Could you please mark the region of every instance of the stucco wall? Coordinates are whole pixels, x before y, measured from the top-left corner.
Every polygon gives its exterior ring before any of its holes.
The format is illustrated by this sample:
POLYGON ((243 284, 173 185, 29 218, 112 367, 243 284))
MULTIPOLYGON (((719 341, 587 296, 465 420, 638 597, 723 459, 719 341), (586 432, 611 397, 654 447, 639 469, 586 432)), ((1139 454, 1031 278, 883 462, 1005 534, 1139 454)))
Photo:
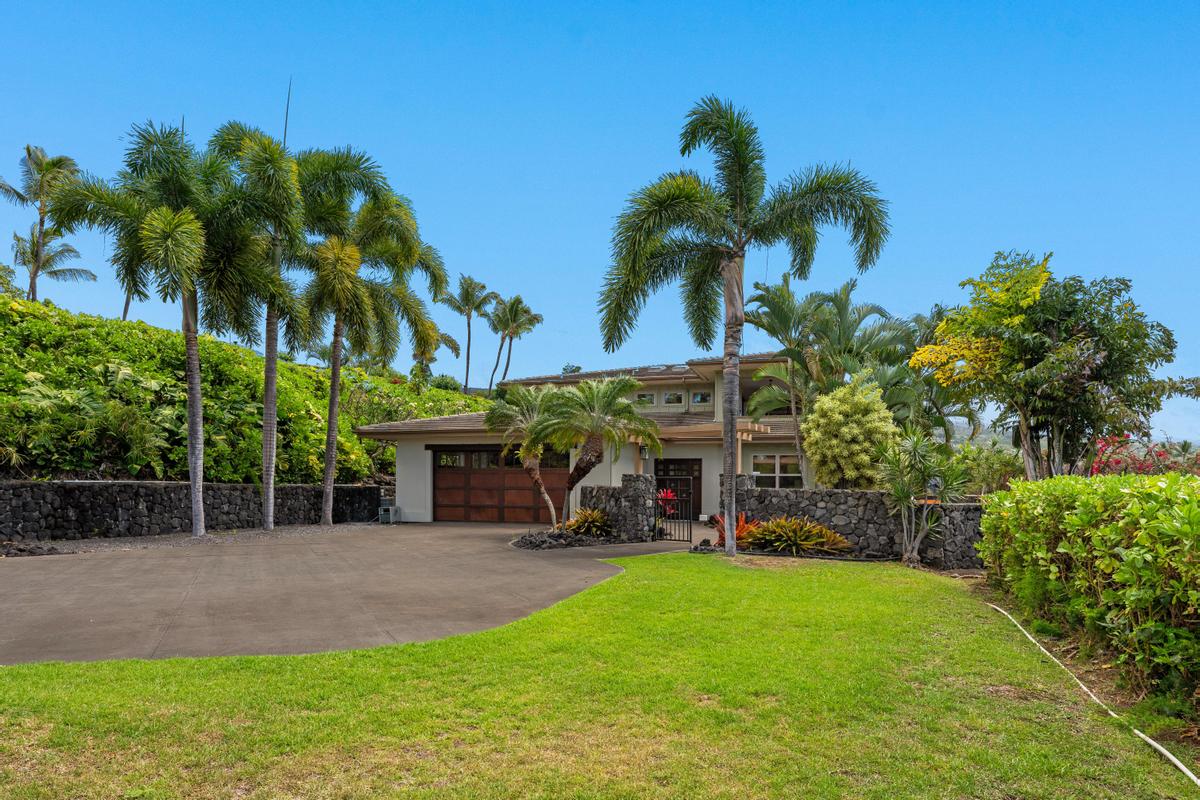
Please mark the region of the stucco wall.
POLYGON ((431 522, 433 518, 432 495, 432 451, 426 449, 426 441, 398 441, 395 448, 395 506, 401 510, 401 520, 405 522, 431 522))
MULTIPOLYGON (((19 481, 0 483, 0 540, 48 540, 153 535, 191 530, 190 486, 182 482, 120 481, 19 481)), ((204 484, 205 524, 211 531, 261 526, 261 494, 258 486, 243 484, 204 484)), ((276 485, 276 524, 314 524, 320 521, 321 487, 309 485, 276 485)), ((363 522, 377 519, 381 490, 376 486, 335 486, 334 522, 363 522)))

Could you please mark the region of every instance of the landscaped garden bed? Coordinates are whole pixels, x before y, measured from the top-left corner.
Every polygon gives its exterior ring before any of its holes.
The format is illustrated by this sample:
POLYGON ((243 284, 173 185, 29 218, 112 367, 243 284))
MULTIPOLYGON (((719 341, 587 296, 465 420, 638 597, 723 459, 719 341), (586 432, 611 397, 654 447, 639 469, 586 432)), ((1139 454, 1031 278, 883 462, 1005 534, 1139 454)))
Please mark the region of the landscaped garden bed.
POLYGON ((640 538, 633 538, 616 530, 605 512, 592 508, 580 508, 564 526, 529 532, 518 537, 511 542, 514 547, 533 550, 541 550, 616 544, 651 540, 650 534, 640 538))

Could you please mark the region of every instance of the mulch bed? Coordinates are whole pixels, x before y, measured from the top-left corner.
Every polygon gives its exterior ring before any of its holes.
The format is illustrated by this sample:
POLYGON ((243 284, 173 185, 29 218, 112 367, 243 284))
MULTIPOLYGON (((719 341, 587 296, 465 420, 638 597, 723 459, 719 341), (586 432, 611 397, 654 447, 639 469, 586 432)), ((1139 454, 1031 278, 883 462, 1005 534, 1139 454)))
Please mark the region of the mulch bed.
POLYGON ((19 542, 5 541, 0 544, 0 558, 32 556, 66 554, 61 550, 51 545, 38 542, 19 542))
POLYGON ((627 543, 627 541, 615 536, 603 537, 596 537, 577 534, 568 531, 547 529, 543 531, 529 532, 515 539, 510 543, 515 547, 532 550, 543 550, 627 543))

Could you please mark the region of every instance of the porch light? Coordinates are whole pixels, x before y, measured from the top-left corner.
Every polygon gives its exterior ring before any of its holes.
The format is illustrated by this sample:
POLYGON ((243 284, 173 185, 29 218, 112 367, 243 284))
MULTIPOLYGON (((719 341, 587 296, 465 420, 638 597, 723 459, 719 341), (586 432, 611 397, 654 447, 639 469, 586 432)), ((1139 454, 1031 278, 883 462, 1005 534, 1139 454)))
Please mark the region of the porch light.
POLYGON ((642 460, 648 460, 650 456, 650 452, 648 446, 643 444, 644 445, 639 445, 638 452, 639 458, 642 460))

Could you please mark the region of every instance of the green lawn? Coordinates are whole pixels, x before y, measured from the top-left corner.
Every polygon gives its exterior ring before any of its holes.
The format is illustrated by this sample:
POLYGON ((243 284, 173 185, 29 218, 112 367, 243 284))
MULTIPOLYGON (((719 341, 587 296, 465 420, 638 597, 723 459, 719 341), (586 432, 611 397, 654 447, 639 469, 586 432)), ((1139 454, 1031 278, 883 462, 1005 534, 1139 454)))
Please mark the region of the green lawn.
POLYGON ((676 554, 621 560, 627 572, 543 612, 499 629, 425 644, 301 657, 254 657, 21 666, 0 670, 0 796, 22 798, 107 797, 556 797, 1153 798, 1189 796, 1189 784, 1135 738, 1102 715, 1006 621, 954 580, 888 565, 772 561, 769 569, 732 565, 719 557, 676 554))

